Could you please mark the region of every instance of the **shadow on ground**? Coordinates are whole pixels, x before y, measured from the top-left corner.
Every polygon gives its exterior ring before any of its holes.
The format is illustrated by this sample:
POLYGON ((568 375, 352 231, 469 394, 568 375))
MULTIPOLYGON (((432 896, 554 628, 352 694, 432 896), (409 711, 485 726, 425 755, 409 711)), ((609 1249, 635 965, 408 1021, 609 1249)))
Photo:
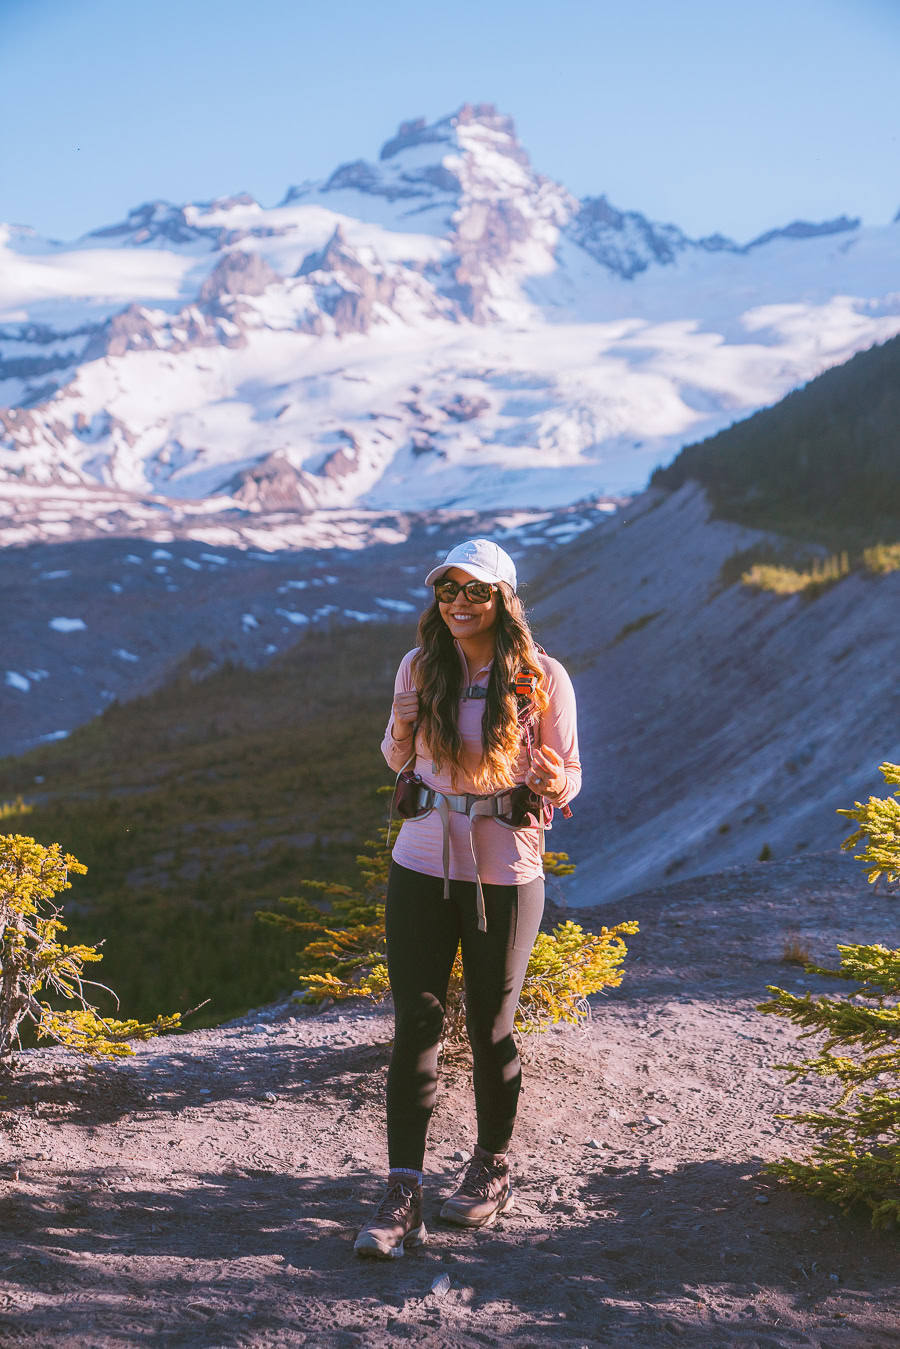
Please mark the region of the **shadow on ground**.
POLYGON ((660 1173, 611 1169, 586 1181, 574 1215, 523 1183, 519 1208, 494 1229, 467 1234, 432 1222, 438 1196, 429 1197, 429 1245, 390 1263, 360 1261, 351 1253, 356 1227, 379 1191, 380 1179, 368 1170, 335 1178, 243 1170, 195 1175, 156 1189, 114 1188, 101 1170, 70 1171, 61 1187, 0 1202, 0 1343, 37 1346, 258 1346, 307 1344, 326 1347, 386 1345, 400 1339, 428 1345, 479 1346, 512 1342, 524 1346, 663 1345, 681 1340, 692 1347, 813 1345, 821 1349, 881 1349, 900 1344, 900 1334, 885 1329, 885 1313, 897 1301, 896 1238, 872 1233, 864 1215, 837 1223, 816 1201, 775 1189, 760 1206, 758 1178, 749 1176, 747 1165, 710 1161, 660 1173), (440 1302, 429 1291, 434 1279, 446 1272, 452 1289, 440 1302))

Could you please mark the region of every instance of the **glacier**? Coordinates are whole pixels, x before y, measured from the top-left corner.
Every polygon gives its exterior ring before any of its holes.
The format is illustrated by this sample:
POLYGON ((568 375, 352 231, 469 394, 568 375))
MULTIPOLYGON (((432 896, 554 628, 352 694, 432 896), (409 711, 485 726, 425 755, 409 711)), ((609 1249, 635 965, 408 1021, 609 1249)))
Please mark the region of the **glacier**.
POLYGON ((244 194, 207 203, 146 202, 122 221, 67 244, 39 238, 24 227, 3 226, 0 236, 0 544, 131 531, 190 533, 210 545, 235 542, 264 550, 321 535, 350 541, 356 514, 469 507, 535 511, 591 500, 607 505, 642 488, 654 466, 866 347, 900 332, 900 223, 871 227, 845 216, 820 224, 798 221, 743 244, 715 235, 699 240, 596 196, 581 200, 533 169, 510 120, 489 105, 465 106, 437 122, 407 121, 375 160, 342 164, 328 179, 288 189, 281 204, 267 208, 244 194))

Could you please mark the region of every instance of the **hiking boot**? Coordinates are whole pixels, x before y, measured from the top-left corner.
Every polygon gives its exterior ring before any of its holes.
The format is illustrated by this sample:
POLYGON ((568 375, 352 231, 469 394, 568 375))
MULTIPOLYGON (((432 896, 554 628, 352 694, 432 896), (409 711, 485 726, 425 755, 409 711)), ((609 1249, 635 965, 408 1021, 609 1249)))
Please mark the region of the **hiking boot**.
POLYGON ((445 1203, 440 1214, 441 1220, 467 1227, 484 1227, 493 1224, 498 1216, 512 1207, 513 1201, 507 1157, 489 1153, 477 1146, 458 1190, 445 1203))
POLYGON ((414 1246, 424 1245, 428 1237, 422 1218, 423 1192, 421 1184, 410 1185, 400 1180, 390 1183, 373 1216, 360 1231, 354 1244, 354 1252, 361 1256, 385 1259, 402 1257, 405 1245, 414 1246))

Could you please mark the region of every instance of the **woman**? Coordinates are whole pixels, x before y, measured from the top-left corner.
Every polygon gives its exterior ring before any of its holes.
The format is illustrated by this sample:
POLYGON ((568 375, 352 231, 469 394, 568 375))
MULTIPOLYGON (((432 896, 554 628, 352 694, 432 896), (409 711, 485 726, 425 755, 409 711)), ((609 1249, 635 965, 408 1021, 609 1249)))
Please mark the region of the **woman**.
POLYGON ((517 593, 514 561, 492 541, 476 538, 458 546, 426 578, 436 597, 420 618, 416 648, 403 658, 396 679, 392 716, 381 748, 393 771, 415 770, 421 781, 407 787, 405 819, 393 850, 386 902, 387 960, 395 1011, 395 1036, 387 1083, 388 1185, 375 1213, 359 1234, 354 1248, 359 1255, 391 1258, 427 1239, 421 1211, 425 1142, 436 1093, 438 1051, 450 973, 460 943, 465 975, 467 1028, 472 1050, 478 1141, 462 1183, 440 1212, 443 1219, 467 1227, 489 1226, 512 1202, 508 1155, 522 1077, 512 1021, 545 904, 539 798, 564 808, 580 788, 574 692, 564 668, 536 647, 517 593), (535 813, 522 817, 523 792, 535 813))

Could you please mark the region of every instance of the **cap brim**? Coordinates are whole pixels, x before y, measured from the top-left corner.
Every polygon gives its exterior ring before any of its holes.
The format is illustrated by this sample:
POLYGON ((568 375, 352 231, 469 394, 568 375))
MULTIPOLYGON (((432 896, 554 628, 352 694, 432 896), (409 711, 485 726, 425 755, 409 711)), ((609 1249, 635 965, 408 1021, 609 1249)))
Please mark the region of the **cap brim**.
POLYGON ((487 570, 476 565, 466 565, 459 563, 448 564, 445 562, 432 569, 425 578, 425 585, 431 585, 450 570, 455 568, 464 572, 474 579, 494 584, 499 584, 496 575, 487 570))

